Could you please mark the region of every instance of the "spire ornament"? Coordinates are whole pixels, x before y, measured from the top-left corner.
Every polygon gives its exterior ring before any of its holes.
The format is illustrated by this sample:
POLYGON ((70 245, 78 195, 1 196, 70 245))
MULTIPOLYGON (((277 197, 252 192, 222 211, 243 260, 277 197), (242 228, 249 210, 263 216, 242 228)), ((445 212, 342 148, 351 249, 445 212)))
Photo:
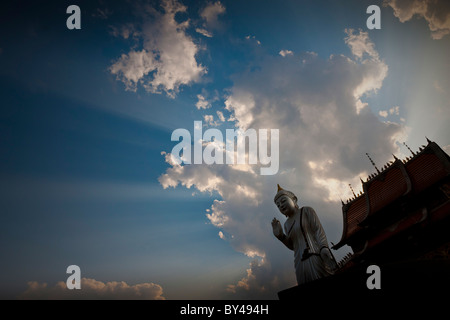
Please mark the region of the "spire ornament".
POLYGON ((377 173, 380 173, 379 169, 377 167, 374 162, 371 158, 367 152, 366 154, 369 159, 371 163, 374 167, 376 169, 377 173))
POLYGON ((416 155, 404 141, 403 143, 411 153, 414 157, 416 155))
POLYGON ((351 190, 354 197, 355 199, 357 197, 350 183, 349 186, 351 190))

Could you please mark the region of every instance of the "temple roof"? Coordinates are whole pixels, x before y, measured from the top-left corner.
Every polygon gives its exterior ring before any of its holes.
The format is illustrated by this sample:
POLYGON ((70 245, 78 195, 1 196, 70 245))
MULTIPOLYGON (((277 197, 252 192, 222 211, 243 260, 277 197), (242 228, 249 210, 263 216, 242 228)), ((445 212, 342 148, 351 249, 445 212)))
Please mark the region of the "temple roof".
POLYGON ((348 243, 349 240, 370 224, 374 217, 381 216, 380 214, 388 206, 399 199, 405 196, 420 194, 423 191, 442 179, 450 175, 450 157, 434 142, 427 139, 429 145, 420 147, 419 152, 415 153, 410 149, 412 156, 402 160, 399 159, 394 156, 394 161, 389 162, 380 170, 375 166, 377 172, 369 176, 366 181, 362 180, 363 192, 344 203, 342 207, 343 217, 343 232, 342 237, 339 243, 333 246, 334 250, 348 243))

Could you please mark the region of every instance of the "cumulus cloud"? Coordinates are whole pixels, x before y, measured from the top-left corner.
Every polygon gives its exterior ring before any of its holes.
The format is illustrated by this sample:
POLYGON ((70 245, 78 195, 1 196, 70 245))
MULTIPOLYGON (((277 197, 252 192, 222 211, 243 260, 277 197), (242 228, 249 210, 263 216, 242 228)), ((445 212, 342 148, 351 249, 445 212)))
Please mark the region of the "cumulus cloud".
POLYGON ((365 95, 376 93, 387 74, 387 65, 383 62, 366 32, 347 30, 344 40, 351 50, 352 56, 332 55, 326 60, 313 53, 300 53, 287 60, 280 55, 258 57, 259 65, 234 76, 234 84, 224 102, 224 109, 230 113, 236 127, 242 129, 280 129, 280 170, 276 176, 261 176, 253 165, 172 165, 158 179, 164 188, 182 186, 219 195, 206 214, 207 219, 224 234, 231 235, 227 239, 232 247, 252 259, 249 268, 240 281, 229 286, 228 293, 234 298, 276 298, 276 291, 295 285, 295 279, 292 253, 273 237, 270 222, 274 216, 283 219, 273 202, 277 183, 296 194, 302 206, 306 205, 315 208, 327 234, 329 241, 338 242, 342 233, 342 216, 340 200, 350 197, 349 182, 357 191, 360 178, 365 178, 372 169, 364 153, 369 152, 377 164, 388 160, 399 150, 396 142, 404 129, 400 124, 382 122, 367 103, 362 101, 365 95))
POLYGON ((368 32, 362 32, 360 29, 359 33, 353 33, 356 32, 352 29, 346 29, 347 36, 345 39, 346 44, 350 47, 352 54, 359 59, 363 59, 366 54, 373 59, 378 60, 379 56, 375 48, 374 44, 369 38, 368 32))
POLYGON ((213 103, 219 100, 218 93, 216 90, 212 93, 207 92, 207 90, 203 89, 201 94, 197 94, 197 102, 195 105, 197 109, 207 109, 211 108, 213 103))
POLYGON ((388 66, 381 60, 373 42, 369 39, 368 32, 359 31, 359 33, 355 33, 354 29, 346 29, 347 36, 345 39, 346 44, 350 47, 352 53, 363 68, 366 69, 364 73, 364 78, 360 82, 353 90, 353 96, 357 99, 356 108, 357 113, 366 106, 360 99, 364 94, 368 94, 372 92, 376 92, 382 85, 383 80, 386 78, 388 71, 388 66))
POLYGON ((257 38, 256 40, 256 36, 252 35, 248 35, 244 38, 248 40, 253 40, 255 41, 257 45, 261 45, 261 43, 257 38))
MULTIPOLYGON (((199 48, 185 32, 189 24, 189 20, 182 22, 176 22, 175 14, 185 12, 187 8, 175 0, 166 0, 162 2, 163 13, 153 9, 149 9, 148 15, 142 25, 142 29, 139 33, 143 46, 141 50, 132 49, 128 54, 124 54, 110 66, 109 71, 125 84, 126 90, 136 91, 139 83, 148 91, 154 93, 164 92, 171 97, 175 97, 182 85, 188 85, 199 81, 206 72, 206 68, 197 62, 196 58, 199 48)), ((126 28, 116 32, 124 37, 129 37, 130 28, 126 28)))
POLYGON ((200 15, 205 21, 206 22, 206 26, 211 27, 216 27, 218 22, 218 17, 219 15, 223 15, 226 11, 226 9, 220 1, 218 1, 214 3, 209 3, 201 10, 200 15))
POLYGON ((68 290, 65 282, 60 281, 52 287, 45 283, 41 283, 34 281, 30 281, 26 290, 20 297, 20 299, 45 300, 62 300, 69 299, 98 300, 102 299, 105 300, 166 300, 163 296, 163 290, 160 285, 152 283, 142 283, 134 285, 130 285, 122 281, 119 282, 115 281, 105 283, 94 279, 81 278, 81 289, 68 290))
POLYGON ((209 38, 213 37, 213 34, 207 30, 203 28, 196 28, 196 32, 203 35, 204 36, 209 38))
POLYGON ((400 115, 400 108, 399 106, 395 106, 387 110, 383 110, 379 111, 379 115, 384 118, 387 118, 389 114, 390 115, 396 115, 396 116, 400 115))
POLYGON ((399 106, 395 106, 387 110, 380 110, 378 113, 379 116, 385 118, 389 117, 388 116, 388 115, 395 116, 399 116, 400 114, 400 108, 399 106))
POLYGON ((400 108, 399 106, 395 106, 389 109, 389 113, 392 115, 399 115, 400 113, 400 108))
POLYGON ((236 294, 237 290, 242 289, 246 291, 250 291, 250 289, 254 289, 255 287, 260 291, 266 291, 266 288, 264 286, 260 286, 257 282, 256 275, 253 273, 264 264, 255 260, 250 263, 250 268, 246 270, 247 274, 245 277, 244 277, 239 281, 238 281, 236 285, 228 285, 227 290, 229 292, 236 294))
MULTIPOLYGON (((207 126, 208 125, 211 127, 216 127, 222 124, 225 120, 225 118, 222 112, 221 111, 217 111, 217 119, 215 119, 214 115, 204 115, 203 118, 207 126)), ((225 146, 221 146, 222 149, 225 149, 225 146)))
POLYGON ((214 116, 212 115, 204 115, 203 117, 205 122, 211 126, 213 126, 218 125, 214 123, 214 116))
POLYGON ((111 73, 117 75, 120 80, 124 82, 127 90, 137 91, 137 84, 150 72, 156 69, 156 62, 151 54, 144 49, 140 51, 136 51, 132 50, 127 54, 122 54, 121 58, 112 65, 110 69, 111 73))
POLYGON ((285 56, 293 55, 293 51, 289 50, 282 50, 278 53, 283 57, 287 57, 285 56))
POLYGON ((220 121, 223 122, 225 121, 225 117, 222 111, 218 110, 217 112, 216 110, 216 113, 220 121))
POLYGON ((203 22, 201 27, 196 28, 196 32, 204 36, 209 38, 213 37, 213 30, 217 30, 221 28, 221 24, 219 21, 219 16, 225 14, 226 10, 223 4, 219 1, 213 3, 208 3, 200 12, 200 16, 203 22))
POLYGON ((198 100, 196 104, 197 109, 207 109, 211 107, 211 105, 209 101, 207 101, 207 100, 202 94, 198 94, 197 97, 198 100))
POLYGON ((380 112, 379 110, 379 115, 384 118, 387 118, 388 114, 389 113, 385 110, 381 110, 380 112))
POLYGON ((446 0, 386 0, 385 4, 393 8, 394 14, 402 23, 410 20, 415 16, 421 17, 425 19, 431 32, 431 37, 434 39, 441 39, 450 33, 450 2, 446 0))

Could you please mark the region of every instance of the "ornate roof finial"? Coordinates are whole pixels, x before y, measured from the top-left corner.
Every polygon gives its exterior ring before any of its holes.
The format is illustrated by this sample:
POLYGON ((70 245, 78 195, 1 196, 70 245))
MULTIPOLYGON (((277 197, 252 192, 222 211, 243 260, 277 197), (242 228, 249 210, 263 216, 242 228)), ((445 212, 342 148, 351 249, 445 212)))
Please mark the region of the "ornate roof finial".
POLYGON ((356 198, 357 197, 350 183, 349 186, 352 192, 354 197, 356 198))
POLYGON ((433 141, 430 141, 426 136, 426 139, 428 143, 428 144, 432 142, 433 141))
POLYGON ((415 154, 405 142, 402 143, 406 146, 413 156, 415 156, 415 154))
POLYGON ((369 159, 371 163, 374 167, 376 169, 377 173, 380 173, 379 169, 377 168, 375 164, 367 152, 366 154, 369 159))
POLYGON ((284 190, 282 187, 281 188, 279 184, 277 184, 278 189, 277 192, 281 191, 279 190, 284 190))
POLYGON ((393 154, 392 154, 395 160, 397 161, 399 159, 393 154))

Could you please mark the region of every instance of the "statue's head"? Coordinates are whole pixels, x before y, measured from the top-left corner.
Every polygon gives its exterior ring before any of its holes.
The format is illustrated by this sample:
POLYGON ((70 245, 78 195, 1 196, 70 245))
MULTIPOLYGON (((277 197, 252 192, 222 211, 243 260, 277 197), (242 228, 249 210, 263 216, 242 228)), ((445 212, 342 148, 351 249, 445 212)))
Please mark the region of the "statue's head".
POLYGON ((275 196, 274 201, 278 208, 281 213, 286 216, 291 216, 294 212, 295 214, 295 210, 299 208, 297 203, 298 201, 297 197, 291 191, 285 190, 278 185, 278 190, 276 195, 275 196))

